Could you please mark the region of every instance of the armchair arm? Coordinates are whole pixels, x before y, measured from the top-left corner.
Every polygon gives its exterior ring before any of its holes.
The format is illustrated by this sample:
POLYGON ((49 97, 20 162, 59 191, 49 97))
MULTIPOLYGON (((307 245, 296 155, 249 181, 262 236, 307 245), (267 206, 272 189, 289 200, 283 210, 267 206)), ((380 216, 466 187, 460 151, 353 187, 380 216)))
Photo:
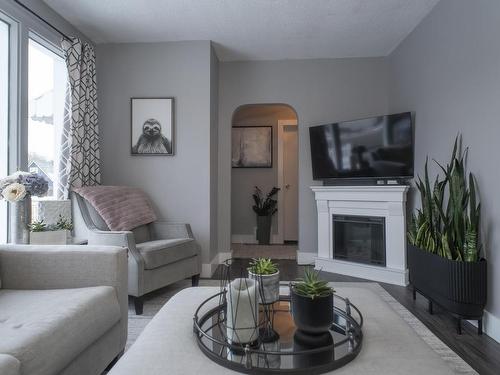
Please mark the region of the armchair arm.
POLYGON ((135 242, 133 234, 131 231, 102 231, 95 229, 89 231, 88 245, 111 246, 129 247, 130 244, 135 242))
POLYGON ((142 257, 136 248, 134 234, 130 231, 110 231, 90 230, 89 233, 88 245, 103 246, 115 246, 126 247, 129 251, 130 254, 137 264, 139 268, 144 268, 144 261, 142 257))
POLYGON ((129 253, 128 262, 128 273, 129 277, 128 284, 128 294, 135 296, 140 296, 142 293, 144 283, 143 276, 144 276, 145 262, 142 256, 136 248, 134 234, 130 231, 102 231, 95 229, 89 230, 89 237, 88 244, 96 246, 122 246, 127 248, 129 253))
POLYGON ((194 239, 193 233, 189 224, 181 223, 176 223, 161 221, 157 221, 152 223, 152 235, 154 239, 166 239, 189 238, 194 239))

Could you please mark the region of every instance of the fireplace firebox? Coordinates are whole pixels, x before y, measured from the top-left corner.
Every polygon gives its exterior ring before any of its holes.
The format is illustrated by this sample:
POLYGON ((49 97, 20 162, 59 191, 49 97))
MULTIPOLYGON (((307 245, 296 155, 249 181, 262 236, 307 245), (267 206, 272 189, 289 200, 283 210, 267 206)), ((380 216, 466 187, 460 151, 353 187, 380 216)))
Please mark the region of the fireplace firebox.
POLYGON ((385 228, 385 217, 360 216, 340 215, 333 215, 333 257, 334 259, 386 267, 385 228))

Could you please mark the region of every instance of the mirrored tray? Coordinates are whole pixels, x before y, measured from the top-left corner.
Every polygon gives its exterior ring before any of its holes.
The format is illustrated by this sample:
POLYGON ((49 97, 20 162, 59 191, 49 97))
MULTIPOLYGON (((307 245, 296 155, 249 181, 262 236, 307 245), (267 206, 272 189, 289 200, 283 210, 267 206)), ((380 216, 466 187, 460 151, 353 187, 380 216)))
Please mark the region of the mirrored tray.
POLYGON ((279 301, 270 306, 260 306, 260 316, 267 314, 273 330, 280 336, 271 341, 259 334, 259 339, 252 345, 230 344, 227 338, 225 289, 204 301, 198 308, 194 317, 194 331, 199 346, 203 353, 212 360, 223 366, 236 371, 249 374, 274 374, 278 373, 295 374, 319 374, 334 370, 347 364, 357 356, 361 349, 363 336, 362 331, 363 318, 359 310, 345 298, 334 294, 334 322, 328 333, 317 335, 309 335, 296 329, 290 310, 290 296, 286 294, 287 288, 281 288, 279 301))

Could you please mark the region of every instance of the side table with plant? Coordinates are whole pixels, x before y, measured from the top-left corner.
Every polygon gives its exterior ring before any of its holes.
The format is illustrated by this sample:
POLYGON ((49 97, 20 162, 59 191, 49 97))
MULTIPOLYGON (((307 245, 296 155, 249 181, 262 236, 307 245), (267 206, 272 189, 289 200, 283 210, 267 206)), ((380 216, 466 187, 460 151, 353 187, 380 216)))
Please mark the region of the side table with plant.
POLYGON ((279 337, 278 333, 274 330, 273 323, 273 304, 279 300, 279 285, 280 273, 277 264, 270 259, 262 258, 252 259, 248 268, 249 278, 256 281, 258 287, 259 297, 259 302, 261 305, 261 312, 265 315, 264 324, 259 330, 259 336, 264 343, 272 342, 276 341, 279 337))
POLYGON ((261 258, 251 260, 248 270, 249 278, 256 280, 259 284, 260 303, 265 304, 273 303, 279 300, 279 277, 280 275, 278 267, 271 259, 261 258))

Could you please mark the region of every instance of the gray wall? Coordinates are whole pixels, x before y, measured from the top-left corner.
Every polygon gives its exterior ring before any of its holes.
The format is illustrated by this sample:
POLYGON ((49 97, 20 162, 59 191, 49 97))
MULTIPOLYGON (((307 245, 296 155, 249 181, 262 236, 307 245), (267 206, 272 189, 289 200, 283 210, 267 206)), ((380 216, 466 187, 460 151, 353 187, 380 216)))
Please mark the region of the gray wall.
POLYGON ((214 49, 211 45, 210 54, 210 224, 210 255, 209 259, 212 260, 217 254, 218 250, 217 235, 218 235, 217 220, 218 190, 218 117, 219 95, 219 62, 214 49))
MULTIPOLYGON (((278 120, 283 120, 287 119, 296 120, 295 112, 290 107, 282 105, 260 105, 256 106, 245 106, 241 108, 233 115, 232 126, 273 126, 273 157, 272 168, 232 168, 231 185, 231 234, 242 235, 253 235, 256 224, 256 216, 252 209, 253 203, 252 195, 254 192, 254 186, 259 186, 265 194, 278 184, 278 120)), ((276 214, 273 219, 272 233, 278 233, 276 214)))
POLYGON ((500 319, 500 295, 497 290, 500 283, 500 273, 496 272, 500 266, 500 200, 498 196, 500 181, 498 170, 498 152, 500 137, 500 42, 500 2, 492 0, 441 0, 430 14, 390 56, 390 111, 414 110, 416 114, 416 137, 415 141, 416 173, 422 173, 426 155, 441 161, 447 161, 451 152, 453 139, 459 131, 463 134, 464 145, 471 146, 468 161, 469 169, 475 173, 479 184, 483 210, 482 221, 482 235, 489 264, 489 302, 486 309, 500 319))
POLYGON ((259 103, 285 103, 293 107, 298 114, 299 140, 299 250, 305 252, 315 252, 317 243, 316 211, 314 198, 309 186, 313 184, 310 160, 308 126, 374 115, 387 112, 387 85, 386 65, 383 58, 362 59, 314 60, 267 61, 255 62, 229 62, 220 64, 219 145, 219 209, 218 214, 219 232, 219 251, 230 251, 230 242, 231 208, 228 199, 231 195, 231 120, 233 113, 240 105, 259 103))
POLYGON ((161 218, 171 221, 190 223, 203 251, 202 261, 207 264, 210 260, 211 246, 211 204, 214 200, 211 196, 210 165, 210 149, 213 145, 209 140, 211 136, 211 122, 216 114, 211 109, 211 60, 211 44, 207 41, 127 44, 100 44, 97 49, 98 95, 99 99, 103 184, 139 186, 151 197, 161 218), (175 156, 131 156, 130 151, 130 97, 175 97, 175 156))

